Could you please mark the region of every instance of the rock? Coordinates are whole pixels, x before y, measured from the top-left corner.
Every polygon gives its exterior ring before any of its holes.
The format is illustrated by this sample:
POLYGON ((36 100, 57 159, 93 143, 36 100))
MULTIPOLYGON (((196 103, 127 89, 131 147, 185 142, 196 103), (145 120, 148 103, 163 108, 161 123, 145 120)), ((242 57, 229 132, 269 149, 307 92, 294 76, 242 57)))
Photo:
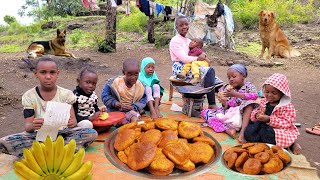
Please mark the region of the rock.
POLYGON ((56 28, 59 23, 58 21, 50 21, 46 23, 42 25, 41 24, 41 29, 45 30, 44 29, 56 28))
POLYGON ((85 25, 81 24, 75 23, 76 24, 71 24, 67 26, 67 29, 72 30, 80 28, 84 26, 85 25))

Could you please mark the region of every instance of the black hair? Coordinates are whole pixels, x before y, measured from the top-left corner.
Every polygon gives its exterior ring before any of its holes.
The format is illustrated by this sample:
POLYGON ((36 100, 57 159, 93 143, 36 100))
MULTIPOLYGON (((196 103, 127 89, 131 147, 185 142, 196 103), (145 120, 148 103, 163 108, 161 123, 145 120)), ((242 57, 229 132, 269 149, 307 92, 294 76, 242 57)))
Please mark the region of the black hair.
POLYGON ((139 70, 139 63, 137 59, 131 58, 126 59, 123 63, 123 73, 127 70, 129 66, 137 66, 139 70))
POLYGON ((35 69, 36 71, 40 62, 52 62, 56 64, 58 70, 58 63, 53 59, 49 57, 43 57, 39 58, 36 62, 34 68, 35 66, 35 69))
POLYGON ((204 44, 203 40, 199 38, 194 38, 194 39, 200 46, 200 48, 202 48, 204 44))
POLYGON ((84 75, 84 74, 89 72, 90 73, 96 74, 97 76, 97 72, 93 69, 89 67, 86 67, 82 68, 82 69, 79 74, 78 79, 80 80, 84 75))
POLYGON ((178 22, 182 19, 187 19, 187 16, 186 16, 180 15, 182 16, 178 16, 175 20, 175 26, 177 26, 178 22))

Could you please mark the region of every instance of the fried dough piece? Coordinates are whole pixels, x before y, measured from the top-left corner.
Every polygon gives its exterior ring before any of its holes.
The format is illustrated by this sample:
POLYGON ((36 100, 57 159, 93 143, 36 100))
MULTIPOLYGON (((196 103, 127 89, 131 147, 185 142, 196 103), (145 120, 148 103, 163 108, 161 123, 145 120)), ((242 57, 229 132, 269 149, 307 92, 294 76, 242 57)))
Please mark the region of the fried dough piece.
POLYGON ((118 128, 118 132, 119 132, 125 129, 135 129, 137 126, 137 122, 132 122, 127 124, 126 124, 118 128))
POLYGON ((157 175, 161 175, 165 176, 169 174, 173 171, 174 165, 174 163, 169 160, 163 153, 161 148, 158 148, 156 151, 155 157, 154 158, 150 165, 149 164, 148 171, 152 174, 157 175))
POLYGON ((249 147, 253 146, 257 143, 246 143, 242 145, 242 148, 245 149, 249 147))
POLYGON ((260 173, 261 169, 262 166, 260 161, 258 159, 250 158, 244 163, 243 168, 243 170, 245 174, 256 175, 260 173))
POLYGON ((241 166, 245 163, 248 158, 248 153, 247 152, 243 152, 237 159, 235 163, 235 166, 236 168, 241 166))
POLYGON ((235 167, 236 171, 237 171, 244 174, 244 171, 242 166, 238 166, 240 167, 235 167))
POLYGON ((214 154, 214 152, 212 148, 209 144, 202 142, 196 142, 192 144, 189 144, 190 150, 191 148, 190 155, 190 160, 194 163, 196 164, 201 162, 206 163, 208 163, 214 154))
POLYGON ((273 152, 273 153, 277 153, 278 150, 282 150, 282 148, 278 146, 272 146, 271 148, 273 152))
POLYGON ((127 165, 133 170, 139 170, 145 168, 150 165, 150 164, 153 160, 155 156, 155 153, 157 148, 155 144, 151 142, 147 141, 148 142, 141 142, 137 143, 130 147, 130 151, 128 157, 128 161, 127 165))
POLYGON ((290 156, 284 151, 281 149, 277 151, 277 153, 279 157, 283 162, 284 164, 288 164, 291 160, 290 156))
POLYGON ((231 149, 235 152, 239 154, 242 154, 243 152, 247 152, 247 150, 239 147, 232 147, 231 149))
POLYGON ((155 118, 155 123, 156 127, 162 130, 173 130, 173 131, 178 129, 178 122, 172 119, 162 118, 157 118, 156 120, 155 118))
POLYGON ((203 142, 208 144, 213 147, 214 145, 215 147, 215 142, 210 138, 206 136, 199 136, 197 137, 196 137, 192 139, 194 143, 195 142, 203 142))
POLYGON ((267 163, 263 165, 263 171, 269 174, 275 173, 281 171, 283 169, 283 165, 282 161, 278 158, 271 158, 267 163))
POLYGON ((200 132, 201 132, 201 128, 200 125, 193 123, 183 121, 179 123, 178 132, 180 136, 184 138, 189 139, 199 136, 200 132))
POLYGON ((269 149, 269 148, 266 144, 262 143, 258 143, 260 144, 257 144, 248 148, 249 153, 254 155, 255 154, 260 153, 258 152, 263 152, 265 150, 269 149))
POLYGON ((128 156, 130 151, 130 148, 132 145, 128 147, 124 150, 125 155, 128 156))
POLYGON ((140 124, 136 127, 138 127, 142 129, 142 131, 147 131, 151 129, 155 129, 155 122, 146 122, 144 123, 140 124))
POLYGON ((180 140, 186 143, 188 143, 188 140, 184 138, 177 138, 180 140))
POLYGON ((181 165, 185 164, 189 159, 190 149, 187 143, 183 142, 183 141, 178 139, 178 140, 169 141, 165 146, 162 151, 166 156, 168 158, 173 162, 176 164, 181 165))
POLYGON ((159 148, 163 148, 166 144, 168 142, 172 140, 177 140, 178 138, 178 136, 174 131, 170 130, 166 130, 161 132, 162 137, 159 144, 158 145, 159 148))
POLYGON ((230 169, 234 167, 232 166, 234 166, 236 161, 238 157, 237 153, 233 152, 230 157, 227 161, 228 166, 230 169))
POLYGON ((123 129, 122 131, 118 131, 118 133, 115 139, 114 146, 114 148, 118 151, 122 151, 124 150, 135 142, 135 130, 133 129, 123 129))
POLYGON ((156 145, 158 145, 161 139, 162 135, 161 136, 161 131, 157 129, 152 129, 150 130, 149 130, 143 133, 140 139, 140 142, 144 142, 149 141, 155 144, 156 145))
POLYGON ((119 151, 117 154, 118 157, 120 161, 126 164, 127 164, 128 158, 124 151, 119 151))
POLYGON ((257 159, 263 164, 268 162, 270 157, 269 153, 265 152, 261 152, 256 154, 255 153, 254 158, 257 159))
POLYGON ((190 160, 188 160, 185 164, 181 165, 175 165, 175 167, 181 170, 186 171, 190 171, 194 169, 195 169, 195 164, 190 160))
POLYGON ((223 156, 224 160, 227 161, 228 161, 228 160, 234 152, 231 148, 227 150, 226 150, 223 156))

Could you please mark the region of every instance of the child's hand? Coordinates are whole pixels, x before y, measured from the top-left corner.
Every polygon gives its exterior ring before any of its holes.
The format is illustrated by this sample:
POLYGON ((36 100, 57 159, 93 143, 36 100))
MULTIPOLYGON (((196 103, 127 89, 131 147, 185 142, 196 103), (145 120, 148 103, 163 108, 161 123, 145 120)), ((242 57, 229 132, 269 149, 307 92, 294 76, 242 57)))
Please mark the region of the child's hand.
POLYGON ((114 108, 119 108, 120 110, 121 106, 120 102, 116 102, 114 106, 116 107, 114 108))
POLYGON ((107 111, 106 106, 102 106, 99 108, 101 112, 106 112, 107 111))
POLYGON ((76 124, 76 119, 74 118, 69 118, 69 120, 67 126, 68 128, 72 128, 76 126, 77 122, 76 124))
POLYGON ((34 118, 33 122, 32 123, 33 129, 36 130, 40 129, 42 127, 44 120, 44 118, 34 118))
POLYGON ((121 111, 123 111, 127 112, 133 110, 133 107, 132 106, 122 105, 121 107, 121 111))
POLYGON ((270 120, 270 116, 266 115, 262 113, 258 113, 256 114, 256 118, 259 122, 260 121, 268 123, 270 120))
POLYGON ((236 97, 238 93, 233 89, 229 90, 228 90, 225 92, 225 96, 228 97, 236 97))
POLYGON ((92 121, 96 119, 100 116, 101 113, 100 112, 95 112, 91 117, 90 115, 89 120, 92 121))

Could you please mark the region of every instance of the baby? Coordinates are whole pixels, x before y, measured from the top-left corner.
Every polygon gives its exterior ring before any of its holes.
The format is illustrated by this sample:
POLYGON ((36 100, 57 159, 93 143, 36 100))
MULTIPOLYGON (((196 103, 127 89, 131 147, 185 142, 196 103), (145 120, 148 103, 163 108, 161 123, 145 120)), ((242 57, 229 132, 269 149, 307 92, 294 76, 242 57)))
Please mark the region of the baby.
MULTIPOLYGON (((185 79, 186 78, 186 74, 190 71, 191 68, 191 71, 194 77, 190 82, 191 84, 195 84, 199 83, 201 79, 200 76, 200 66, 203 66, 208 67, 209 65, 210 64, 206 61, 192 61, 194 62, 187 63, 186 62, 181 70, 181 73, 177 74, 177 77, 181 79, 185 79)), ((202 49, 203 45, 203 41, 199 38, 195 38, 190 42, 189 46, 190 50, 188 54, 190 56, 197 56, 201 55, 204 51, 202 49)))

